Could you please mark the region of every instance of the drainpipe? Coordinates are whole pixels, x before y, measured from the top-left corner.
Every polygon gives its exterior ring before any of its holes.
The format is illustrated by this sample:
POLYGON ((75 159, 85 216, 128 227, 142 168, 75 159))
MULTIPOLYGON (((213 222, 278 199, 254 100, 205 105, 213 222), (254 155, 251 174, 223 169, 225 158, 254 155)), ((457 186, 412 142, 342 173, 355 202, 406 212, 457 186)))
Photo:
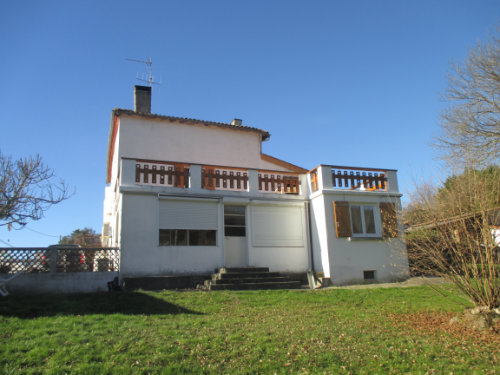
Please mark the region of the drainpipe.
POLYGON ((306 206, 306 210, 308 226, 309 244, 309 249, 310 267, 307 273, 308 280, 310 288, 314 289, 317 281, 315 277, 314 260, 313 249, 312 226, 311 221, 311 217, 310 202, 305 202, 306 206))

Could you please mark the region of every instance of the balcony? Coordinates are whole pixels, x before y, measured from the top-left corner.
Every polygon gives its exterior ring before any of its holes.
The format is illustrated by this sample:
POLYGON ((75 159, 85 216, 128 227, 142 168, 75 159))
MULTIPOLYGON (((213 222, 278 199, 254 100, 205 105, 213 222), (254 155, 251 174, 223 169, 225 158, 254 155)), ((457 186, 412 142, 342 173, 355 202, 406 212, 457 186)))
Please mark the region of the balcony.
POLYGON ((321 165, 309 172, 309 176, 311 192, 326 189, 350 191, 381 192, 398 192, 397 171, 390 169, 381 169, 357 167, 336 166, 326 165, 321 165))
POLYGON ((245 196, 275 197, 279 195, 294 199, 302 199, 316 192, 325 190, 361 192, 366 193, 398 193, 397 171, 389 169, 385 169, 321 165, 306 174, 301 174, 268 170, 247 169, 230 167, 145 160, 129 159, 124 158, 121 162, 120 185, 122 189, 135 189, 139 187, 143 190, 156 191, 160 188, 176 194, 206 194, 211 195, 223 192, 228 195, 245 196))
POLYGON ((121 185, 150 186, 169 188, 189 189, 192 193, 203 192, 207 193, 216 191, 256 193, 270 195, 283 195, 298 196, 302 195, 301 180, 306 181, 306 176, 293 173, 264 170, 245 169, 219 166, 214 166, 157 161, 123 159, 121 169, 121 185), (133 177, 131 173, 132 167, 134 171, 133 177))

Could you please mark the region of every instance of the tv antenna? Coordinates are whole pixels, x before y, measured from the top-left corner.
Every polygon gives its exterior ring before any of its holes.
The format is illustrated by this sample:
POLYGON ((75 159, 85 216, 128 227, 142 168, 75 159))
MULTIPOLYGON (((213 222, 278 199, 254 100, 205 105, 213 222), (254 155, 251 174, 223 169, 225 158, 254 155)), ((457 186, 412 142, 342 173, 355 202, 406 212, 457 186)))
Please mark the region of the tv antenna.
POLYGON ((160 77, 160 82, 154 82, 154 80, 152 74, 152 59, 150 58, 146 58, 146 60, 141 60, 135 59, 127 58, 124 60, 140 63, 142 63, 146 65, 146 69, 148 72, 147 76, 145 78, 144 73, 140 79, 137 73, 136 79, 148 83, 150 87, 154 84, 161 84, 161 79, 160 77))

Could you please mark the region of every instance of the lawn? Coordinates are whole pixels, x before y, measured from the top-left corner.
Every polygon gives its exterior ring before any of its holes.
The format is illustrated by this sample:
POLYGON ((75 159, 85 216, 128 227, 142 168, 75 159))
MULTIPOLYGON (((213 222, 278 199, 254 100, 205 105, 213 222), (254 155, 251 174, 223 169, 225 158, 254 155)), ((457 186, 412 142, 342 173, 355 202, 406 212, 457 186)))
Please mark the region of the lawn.
POLYGON ((426 287, 355 290, 335 289, 312 291, 180 292, 123 292, 70 295, 12 295, 0 301, 0 373, 7 374, 213 374, 219 373, 242 374, 338 374, 500 374, 500 334, 493 331, 478 333, 461 326, 448 324, 451 316, 471 305, 450 286, 443 286, 439 291, 426 287))

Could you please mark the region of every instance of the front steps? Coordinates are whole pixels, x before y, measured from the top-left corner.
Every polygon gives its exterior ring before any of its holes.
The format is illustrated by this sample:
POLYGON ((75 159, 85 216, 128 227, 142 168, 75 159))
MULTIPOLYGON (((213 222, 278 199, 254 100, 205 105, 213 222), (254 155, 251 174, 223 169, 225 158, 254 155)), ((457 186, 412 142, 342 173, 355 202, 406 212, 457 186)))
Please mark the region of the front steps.
POLYGON ((211 279, 205 281, 203 285, 198 285, 198 288, 204 290, 251 290, 274 289, 301 289, 303 282, 296 278, 291 277, 287 275, 283 275, 278 272, 270 272, 268 267, 241 267, 239 268, 221 268, 215 271, 216 273, 212 274, 211 279))

